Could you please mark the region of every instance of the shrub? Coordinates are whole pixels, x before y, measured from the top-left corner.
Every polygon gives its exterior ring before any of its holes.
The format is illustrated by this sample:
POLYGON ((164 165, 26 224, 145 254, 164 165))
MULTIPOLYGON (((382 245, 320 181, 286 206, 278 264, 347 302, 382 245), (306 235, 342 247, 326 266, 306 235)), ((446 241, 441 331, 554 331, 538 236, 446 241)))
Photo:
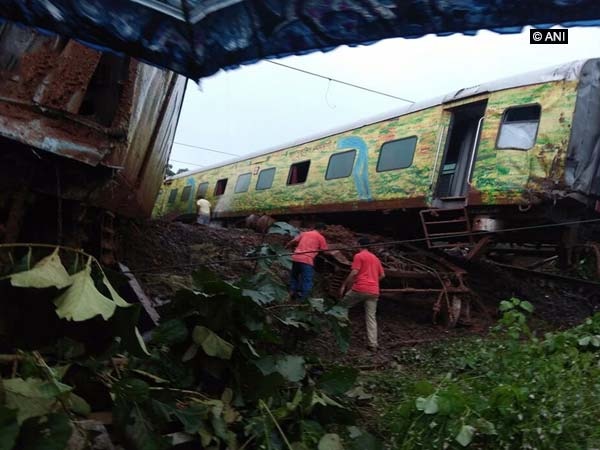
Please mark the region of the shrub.
POLYGON ((596 410, 600 402, 600 351, 600 315, 594 316, 578 327, 558 333, 548 333, 541 339, 535 336, 527 326, 526 316, 534 309, 530 303, 514 298, 501 303, 502 318, 485 345, 454 360, 454 369, 443 376, 433 377, 431 381, 413 382, 400 405, 388 409, 384 420, 396 449, 458 449, 462 448, 511 449, 583 449, 597 447, 600 443, 600 419, 596 410))

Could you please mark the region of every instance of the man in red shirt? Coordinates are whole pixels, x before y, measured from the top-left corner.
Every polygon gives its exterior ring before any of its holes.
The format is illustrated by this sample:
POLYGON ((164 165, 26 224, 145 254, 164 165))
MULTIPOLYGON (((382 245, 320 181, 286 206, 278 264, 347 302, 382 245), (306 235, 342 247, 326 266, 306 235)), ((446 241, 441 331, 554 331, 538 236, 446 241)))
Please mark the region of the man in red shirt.
POLYGON ((325 229, 325 224, 321 223, 317 223, 313 230, 301 233, 292 240, 286 244, 286 248, 291 246, 297 244, 295 251, 292 257, 292 265, 290 281, 290 297, 302 300, 306 298, 312 289, 313 284, 314 266, 314 260, 319 251, 329 250, 325 239, 319 231, 325 229))
POLYGON ((365 314, 368 343, 368 349, 372 351, 376 351, 378 346, 377 337, 377 329, 376 314, 380 280, 384 278, 385 274, 380 260, 372 253, 367 248, 370 242, 365 238, 359 238, 358 243, 363 248, 354 256, 350 273, 342 285, 339 294, 342 298, 341 305, 350 308, 364 301, 365 309, 365 314))

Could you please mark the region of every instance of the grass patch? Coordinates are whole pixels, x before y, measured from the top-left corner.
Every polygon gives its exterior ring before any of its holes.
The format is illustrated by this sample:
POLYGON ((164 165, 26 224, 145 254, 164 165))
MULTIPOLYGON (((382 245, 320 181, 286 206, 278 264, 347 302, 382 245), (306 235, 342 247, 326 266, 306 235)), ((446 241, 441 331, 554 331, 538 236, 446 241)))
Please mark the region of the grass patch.
POLYGON ((440 343, 421 349, 408 349, 400 353, 396 369, 370 377, 365 383, 376 390, 379 434, 384 437, 392 450, 422 449, 569 449, 578 450, 596 448, 600 445, 600 418, 597 413, 600 398, 600 314, 589 318, 584 324, 565 331, 536 336, 527 326, 526 317, 533 309, 530 303, 512 299, 501 304, 504 315, 488 339, 475 338, 449 343, 440 343))

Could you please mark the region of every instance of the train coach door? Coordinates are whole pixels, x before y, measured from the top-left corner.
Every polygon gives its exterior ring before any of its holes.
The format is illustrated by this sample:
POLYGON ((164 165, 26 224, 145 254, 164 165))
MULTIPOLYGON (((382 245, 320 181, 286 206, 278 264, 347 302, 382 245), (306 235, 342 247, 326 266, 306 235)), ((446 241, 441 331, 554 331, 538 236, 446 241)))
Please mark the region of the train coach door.
POLYGON ((456 207, 458 202, 465 204, 468 186, 474 165, 484 115, 487 104, 486 100, 456 107, 449 110, 452 115, 449 130, 446 138, 444 155, 439 170, 434 199, 434 207, 456 207))

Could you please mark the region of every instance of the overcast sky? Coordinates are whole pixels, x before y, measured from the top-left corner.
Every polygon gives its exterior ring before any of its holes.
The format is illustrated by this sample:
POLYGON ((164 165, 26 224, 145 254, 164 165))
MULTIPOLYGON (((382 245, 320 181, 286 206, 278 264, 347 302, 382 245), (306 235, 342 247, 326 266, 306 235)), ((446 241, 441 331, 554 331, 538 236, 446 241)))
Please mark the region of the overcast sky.
MULTIPOLYGON (((171 155, 171 163, 175 169, 183 168, 194 169, 228 160, 233 156, 181 145, 187 144, 239 155, 265 150, 349 124, 407 104, 399 100, 339 84, 262 61, 230 71, 222 71, 211 77, 202 80, 199 86, 189 81, 173 149, 171 155)), ((530 45, 528 27, 522 34, 504 35, 483 31, 474 36, 455 35, 447 37, 428 36, 417 39, 390 39, 368 46, 351 48, 342 47, 330 52, 274 60, 281 63, 414 101, 419 101, 492 80, 573 60, 600 56, 600 28, 573 28, 569 30, 569 45, 530 45)))

